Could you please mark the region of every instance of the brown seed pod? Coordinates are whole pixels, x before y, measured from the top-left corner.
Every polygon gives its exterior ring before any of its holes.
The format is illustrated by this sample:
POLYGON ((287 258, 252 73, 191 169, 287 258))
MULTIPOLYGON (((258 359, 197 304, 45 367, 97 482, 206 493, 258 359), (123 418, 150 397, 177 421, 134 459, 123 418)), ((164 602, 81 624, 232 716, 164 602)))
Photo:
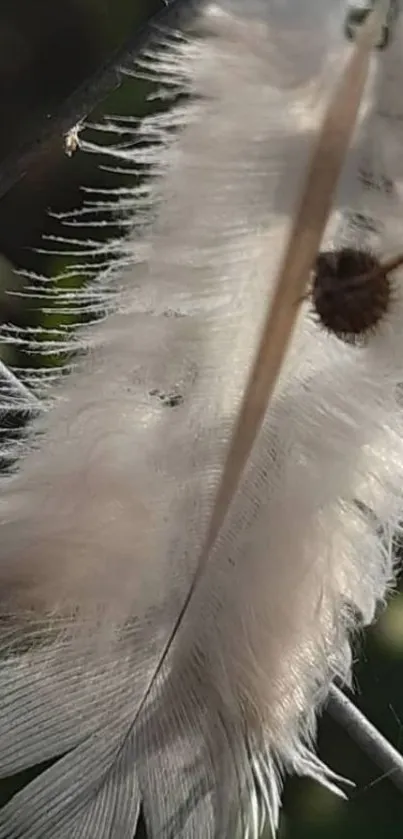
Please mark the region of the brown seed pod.
POLYGON ((383 264, 371 253, 353 248, 343 248, 339 250, 321 252, 318 256, 314 270, 311 293, 314 310, 319 321, 323 327, 343 340, 353 343, 375 329, 388 311, 391 299, 391 281, 389 275, 390 271, 399 266, 403 260, 402 256, 383 264))

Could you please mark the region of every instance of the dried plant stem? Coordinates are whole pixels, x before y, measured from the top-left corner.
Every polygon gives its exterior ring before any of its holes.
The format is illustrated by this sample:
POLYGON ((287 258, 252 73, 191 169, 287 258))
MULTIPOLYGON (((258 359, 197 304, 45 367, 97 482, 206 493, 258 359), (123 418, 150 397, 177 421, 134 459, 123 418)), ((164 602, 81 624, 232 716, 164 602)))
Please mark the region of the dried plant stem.
MULTIPOLYGON (((358 283, 362 284, 385 277, 399 268, 403 265, 403 253, 400 253, 395 256, 391 257, 378 265, 374 269, 364 273, 354 276, 354 284, 358 283)), ((310 296, 309 293, 303 296, 303 300, 308 300, 310 296)), ((337 256, 337 251, 334 252, 337 256)))
POLYGON ((278 278, 273 300, 269 306, 260 344, 245 393, 229 451, 210 527, 207 552, 215 541, 229 507, 248 457, 260 428, 284 360, 304 295, 323 235, 339 178, 353 132, 367 78, 371 53, 379 23, 379 15, 374 12, 368 17, 357 41, 355 49, 330 102, 310 165, 278 278))
POLYGON ((403 792, 403 755, 398 752, 350 700, 340 689, 333 685, 330 690, 329 699, 327 709, 329 713, 336 722, 341 725, 350 736, 385 773, 385 777, 389 778, 399 790, 403 792))
POLYGON ((359 35, 350 60, 337 86, 326 113, 305 182, 278 279, 273 301, 270 303, 259 348, 245 392, 223 473, 204 548, 201 553, 191 586, 168 638, 159 662, 137 710, 136 720, 141 713, 154 684, 165 663, 194 593, 207 565, 210 553, 226 516, 248 457, 260 428, 278 377, 293 330, 299 309, 298 304, 307 285, 331 207, 333 197, 353 132, 368 73, 371 51, 375 42, 379 25, 380 12, 379 7, 369 15, 359 35))
POLYGON ((0 199, 18 182, 23 178, 29 169, 41 155, 49 142, 55 137, 59 137, 62 148, 62 138, 66 136, 77 123, 86 118, 107 95, 120 86, 125 77, 125 65, 130 67, 160 26, 176 26, 179 17, 188 7, 192 15, 198 0, 161 0, 162 9, 141 26, 137 26, 124 43, 81 85, 52 113, 47 115, 31 137, 18 147, 5 159, 0 164, 0 199))
POLYGON ((370 279, 375 278, 382 275, 386 275, 396 270, 403 265, 403 252, 397 255, 386 260, 380 265, 378 269, 374 270, 370 275, 368 275, 370 279))

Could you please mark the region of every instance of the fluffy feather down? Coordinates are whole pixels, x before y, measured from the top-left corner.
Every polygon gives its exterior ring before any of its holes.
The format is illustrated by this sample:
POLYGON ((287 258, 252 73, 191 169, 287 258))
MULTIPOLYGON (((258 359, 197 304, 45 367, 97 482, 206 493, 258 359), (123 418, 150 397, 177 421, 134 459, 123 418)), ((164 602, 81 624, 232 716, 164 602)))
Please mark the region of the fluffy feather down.
MULTIPOLYGON (((132 837, 141 804, 152 839, 259 835, 266 816, 277 826, 282 772, 307 773, 331 785, 335 780, 310 750, 318 710, 335 675, 349 678, 351 630, 370 622, 393 577, 391 542, 402 507, 403 433, 398 394, 402 348, 403 291, 397 277, 392 311, 364 348, 348 346, 320 330, 307 303, 269 410, 228 515, 166 658, 164 652, 196 572, 232 431, 260 333, 267 296, 272 290, 314 140, 337 76, 354 47, 343 38, 343 3, 337 0, 277 2, 229 0, 205 7, 194 31, 171 39, 140 62, 140 71, 158 78, 167 92, 191 97, 134 128, 142 143, 126 152, 111 148, 112 156, 150 167, 151 178, 119 205, 134 218, 119 260, 78 296, 58 298, 60 304, 109 316, 67 342, 81 352, 76 366, 54 391, 49 410, 34 422, 26 453, 0 490, 0 586, 3 612, 2 647, 7 654, 0 671, 0 775, 58 756, 56 763, 12 799, 0 813, 0 839, 132 837)), ((400 247, 401 142, 394 90, 401 71, 402 28, 388 52, 375 55, 354 141, 325 236, 327 247, 359 243, 387 256, 400 247), (386 176, 394 182, 393 193, 381 188, 386 176), (375 189, 361 178, 364 163, 375 189)), ((118 249, 113 241, 99 256, 106 259, 118 249)))

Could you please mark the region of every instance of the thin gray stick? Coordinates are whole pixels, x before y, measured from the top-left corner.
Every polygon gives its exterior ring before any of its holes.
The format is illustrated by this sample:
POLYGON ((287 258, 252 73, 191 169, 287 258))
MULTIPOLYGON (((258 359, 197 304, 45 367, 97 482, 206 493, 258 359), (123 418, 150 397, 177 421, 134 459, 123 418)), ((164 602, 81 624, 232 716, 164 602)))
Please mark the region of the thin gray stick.
POLYGON ((403 757, 353 703, 337 686, 332 685, 327 708, 328 712, 336 722, 340 724, 361 749, 385 772, 385 777, 389 778, 398 789, 403 792, 403 757))
POLYGON ((140 27, 135 27, 124 44, 120 47, 85 81, 53 112, 49 114, 35 130, 32 136, 27 139, 6 158, 0 162, 0 199, 23 177, 41 153, 46 143, 56 136, 61 138, 80 121, 86 118, 101 101, 121 84, 125 76, 125 67, 132 64, 156 32, 159 27, 175 27, 185 14, 193 14, 199 0, 161 0, 162 8, 140 27))

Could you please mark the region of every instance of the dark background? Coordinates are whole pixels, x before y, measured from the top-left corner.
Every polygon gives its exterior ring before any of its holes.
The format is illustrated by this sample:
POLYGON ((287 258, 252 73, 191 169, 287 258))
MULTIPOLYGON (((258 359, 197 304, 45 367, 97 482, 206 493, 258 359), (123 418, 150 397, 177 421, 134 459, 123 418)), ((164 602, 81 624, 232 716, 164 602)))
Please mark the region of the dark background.
MULTIPOLYGON (((74 89, 127 38, 129 30, 162 6, 159 0, 0 0, 0 164, 43 123, 74 89)), ((48 144, 22 180, 0 200, 0 321, 47 325, 34 301, 8 295, 8 291, 19 287, 22 281, 18 274, 22 268, 57 277, 69 258, 40 253, 36 250, 44 247, 43 234, 66 235, 60 223, 49 214, 79 207, 84 198, 80 186, 120 186, 133 181, 133 175, 107 173, 100 165, 100 157, 79 152, 69 159, 65 154, 61 138, 57 137, 48 144)), ((333 769, 355 781, 356 787, 345 802, 312 782, 296 779, 287 783, 280 839, 351 839, 355 837, 394 839, 403 835, 403 796, 325 714, 320 729, 319 747, 321 756, 333 769)), ((403 748, 403 594, 396 594, 376 625, 358 644, 355 677, 358 703, 367 715, 398 748, 403 748)), ((91 115, 93 120, 103 113, 141 115, 147 107, 145 83, 129 80, 91 115)), ((14 364, 25 364, 24 354, 0 349, 0 357, 14 364)), ((95 231, 74 230, 74 236, 113 236, 117 230, 99 228, 95 231)), ((9 794, 11 786, 2 782, 0 799, 9 794)))

